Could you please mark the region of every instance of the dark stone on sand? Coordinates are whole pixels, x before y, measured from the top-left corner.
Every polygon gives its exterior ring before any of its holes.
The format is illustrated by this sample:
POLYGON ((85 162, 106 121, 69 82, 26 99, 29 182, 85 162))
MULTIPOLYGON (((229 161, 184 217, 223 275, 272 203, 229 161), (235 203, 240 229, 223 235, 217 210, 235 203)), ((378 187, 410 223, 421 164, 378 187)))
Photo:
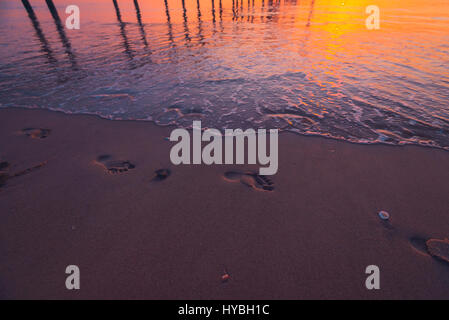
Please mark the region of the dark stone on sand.
POLYGON ((153 179, 153 181, 160 181, 164 180, 170 176, 171 172, 169 169, 159 169, 155 171, 155 175, 153 179))

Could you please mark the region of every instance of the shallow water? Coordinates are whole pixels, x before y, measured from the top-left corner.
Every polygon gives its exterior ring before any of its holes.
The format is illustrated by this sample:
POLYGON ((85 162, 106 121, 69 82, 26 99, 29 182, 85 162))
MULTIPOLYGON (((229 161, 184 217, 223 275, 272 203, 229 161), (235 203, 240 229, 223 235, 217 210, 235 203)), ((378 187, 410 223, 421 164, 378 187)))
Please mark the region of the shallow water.
POLYGON ((376 1, 360 0, 249 1, 245 0, 150 0, 98 0, 54 0, 59 18, 51 14, 45 1, 31 0, 32 11, 27 11, 21 1, 1 0, 0 5, 0 107, 39 107, 74 113, 89 113, 116 120, 127 119, 150 120, 162 125, 174 124, 188 128, 196 118, 202 120, 203 127, 228 128, 278 128, 305 134, 315 134, 364 143, 421 144, 449 149, 449 0, 376 1), (81 30, 65 29, 65 6, 76 3, 81 9, 81 30), (381 15, 380 30, 368 30, 365 26, 365 7, 371 4, 379 5, 381 15))

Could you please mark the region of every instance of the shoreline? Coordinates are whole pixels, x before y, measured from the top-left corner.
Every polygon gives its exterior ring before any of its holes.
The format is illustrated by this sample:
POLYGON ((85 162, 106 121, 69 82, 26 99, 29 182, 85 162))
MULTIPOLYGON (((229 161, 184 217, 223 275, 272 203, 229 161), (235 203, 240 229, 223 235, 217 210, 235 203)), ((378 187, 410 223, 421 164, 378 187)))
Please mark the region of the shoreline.
POLYGON ((279 172, 269 178, 273 191, 260 190, 263 182, 246 173, 259 167, 252 165, 172 165, 169 156, 172 143, 165 140, 174 126, 160 126, 148 121, 128 120, 110 121, 97 115, 68 114, 50 110, 19 108, 0 108, 0 162, 7 161, 10 165, 5 172, 9 175, 20 173, 0 187, 0 211, 2 215, 0 230, 0 299, 50 299, 117 298, 170 299, 449 299, 449 264, 432 257, 426 249, 425 240, 448 238, 449 212, 449 154, 444 149, 415 145, 361 144, 318 136, 307 136, 285 131, 279 135, 279 172), (65 267, 72 264, 79 265, 81 273, 81 290, 69 292, 65 287, 65 267), (365 289, 365 268, 373 263, 381 270, 381 290, 365 289), (383 223, 376 214, 384 209, 392 215, 389 223, 383 223), (22 130, 26 128, 49 129, 47 133, 30 131, 28 136, 22 130), (230 276, 226 283, 219 281, 224 272, 230 276), (127 169, 111 175, 111 169, 127 169), (162 179, 157 170, 166 170, 162 179))
MULTIPOLYGON (((291 131, 287 131, 279 128, 279 136, 286 134, 293 134, 301 137, 316 138, 328 139, 340 142, 358 145, 371 146, 379 146, 402 147, 409 147, 407 146, 415 147, 435 149, 449 152, 449 150, 442 147, 430 145, 410 143, 397 144, 393 144, 382 142, 358 142, 316 133, 317 134, 308 134, 291 131)), ((46 109, 38 107, 0 107, 0 110, 41 110, 45 112, 57 113, 68 116, 83 116, 96 118, 100 120, 125 122, 132 123, 148 123, 156 127, 175 129, 180 127, 172 124, 165 125, 157 124, 154 120, 138 119, 112 119, 93 113, 73 113, 62 111, 63 110, 46 109)), ((183 128, 191 132, 192 128, 183 128)), ((224 129, 217 129, 222 132, 224 129)))

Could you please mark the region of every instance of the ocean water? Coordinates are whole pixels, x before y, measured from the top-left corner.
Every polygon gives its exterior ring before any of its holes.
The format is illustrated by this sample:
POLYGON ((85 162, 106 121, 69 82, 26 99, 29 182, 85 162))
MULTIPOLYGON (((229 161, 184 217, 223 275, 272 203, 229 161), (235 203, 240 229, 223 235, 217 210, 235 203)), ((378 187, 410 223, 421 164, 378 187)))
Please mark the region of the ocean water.
POLYGON ((114 120, 130 119, 152 121, 160 125, 192 126, 192 120, 202 120, 203 127, 223 128, 274 128, 310 135, 319 135, 361 143, 417 144, 449 149, 449 0, 375 0, 300 0, 296 1, 238 0, 53 0, 56 10, 51 12, 45 0, 31 0, 29 8, 21 0, 0 0, 0 107, 44 108, 72 113, 96 114, 114 120), (78 31, 65 28, 66 5, 79 5, 81 16, 81 27, 78 31), (380 8, 380 30, 367 30, 365 7, 373 3, 380 8))

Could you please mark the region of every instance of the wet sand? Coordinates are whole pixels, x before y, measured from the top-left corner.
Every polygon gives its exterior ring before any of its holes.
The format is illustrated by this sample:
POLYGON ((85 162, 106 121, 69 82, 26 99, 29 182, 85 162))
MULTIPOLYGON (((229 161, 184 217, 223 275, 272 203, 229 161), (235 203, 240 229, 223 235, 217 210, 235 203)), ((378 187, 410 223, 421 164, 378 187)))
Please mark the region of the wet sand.
POLYGON ((166 140, 173 128, 156 126, 148 122, 112 121, 84 115, 68 115, 42 110, 0 109, 0 162, 4 162, 0 191, 0 299, 28 298, 65 299, 96 298, 192 299, 412 299, 449 298, 449 264, 430 255, 425 240, 449 238, 449 152, 414 146, 359 145, 328 139, 283 133, 279 140, 279 172, 270 178, 270 190, 263 192, 254 177, 244 175, 240 180, 228 171, 245 172, 258 167, 242 165, 197 165, 175 166, 170 163, 169 154, 172 143, 166 140), (71 292, 65 288, 65 267, 73 264, 79 266, 81 273, 81 290, 71 292), (367 290, 365 268, 373 264, 380 267, 380 290, 367 290), (380 210, 387 210, 392 217, 389 222, 382 221, 377 214, 380 210), (225 272, 230 276, 227 282, 221 282, 225 272))

